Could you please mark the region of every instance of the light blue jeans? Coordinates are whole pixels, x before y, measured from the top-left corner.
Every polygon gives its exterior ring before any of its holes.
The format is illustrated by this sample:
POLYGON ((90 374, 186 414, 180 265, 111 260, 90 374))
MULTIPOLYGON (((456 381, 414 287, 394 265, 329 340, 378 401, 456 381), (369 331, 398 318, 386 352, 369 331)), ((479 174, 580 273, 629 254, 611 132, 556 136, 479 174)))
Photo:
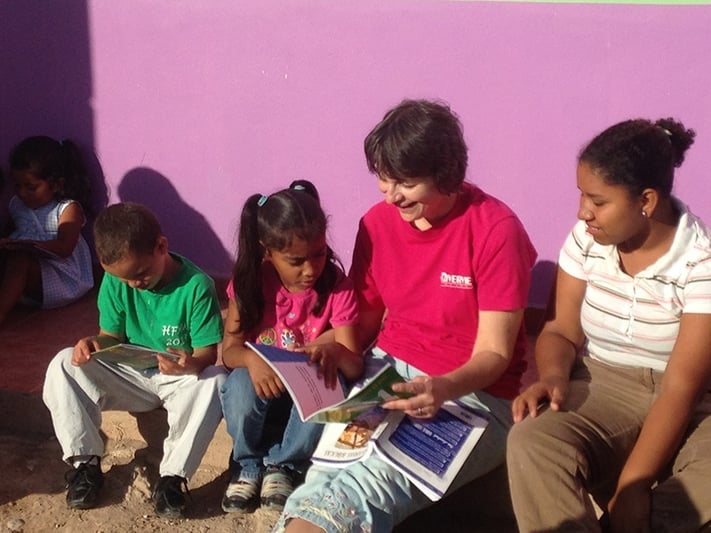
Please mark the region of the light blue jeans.
POLYGON ((227 430, 233 440, 233 461, 239 465, 240 471, 243 475, 257 477, 263 465, 277 465, 286 466, 299 472, 304 472, 323 429, 323 424, 308 423, 301 421, 297 410, 293 405, 290 410, 289 418, 280 439, 265 442, 265 424, 270 408, 276 403, 271 400, 265 400, 258 398, 247 368, 238 368, 231 371, 221 389, 220 394, 227 430))
MULTIPOLYGON (((282 532, 290 519, 297 517, 309 521, 329 533, 342 532, 388 532, 410 515, 432 504, 430 500, 408 481, 406 476, 373 454, 363 461, 347 467, 338 469, 315 465, 308 472, 305 482, 292 493, 273 531, 282 532)), ((489 424, 449 489, 448 494, 493 470, 504 462, 506 437, 512 423, 510 401, 481 392, 476 392, 460 398, 462 402, 486 413, 489 418, 489 424)), ((422 374, 419 370, 375 347, 372 352, 373 357, 386 359, 408 380, 422 374)))

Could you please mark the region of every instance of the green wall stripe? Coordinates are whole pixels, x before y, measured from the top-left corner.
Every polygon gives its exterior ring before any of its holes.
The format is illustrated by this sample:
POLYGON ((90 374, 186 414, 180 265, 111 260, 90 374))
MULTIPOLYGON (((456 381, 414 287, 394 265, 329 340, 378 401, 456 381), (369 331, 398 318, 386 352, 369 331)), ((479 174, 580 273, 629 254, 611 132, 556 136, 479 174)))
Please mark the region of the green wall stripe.
POLYGON ((686 5, 711 5, 711 0, 457 0, 467 2, 487 2, 510 3, 536 3, 559 4, 611 4, 644 5, 673 5, 677 6, 686 5))

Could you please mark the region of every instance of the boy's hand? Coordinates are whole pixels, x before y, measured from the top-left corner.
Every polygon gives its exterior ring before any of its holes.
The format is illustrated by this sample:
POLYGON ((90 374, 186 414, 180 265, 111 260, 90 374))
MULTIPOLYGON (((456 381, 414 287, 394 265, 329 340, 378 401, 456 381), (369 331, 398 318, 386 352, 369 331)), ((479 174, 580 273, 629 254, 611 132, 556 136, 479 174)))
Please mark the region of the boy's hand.
POLYGON ((71 363, 75 366, 80 366, 90 361, 91 357, 91 353, 101 348, 101 345, 97 336, 91 336, 80 339, 75 346, 73 351, 71 363))
POLYGON ((178 361, 157 353, 158 369, 162 374, 173 375, 178 375, 197 374, 199 372, 192 363, 194 362, 192 357, 187 351, 174 348, 167 348, 166 351, 179 356, 178 361))

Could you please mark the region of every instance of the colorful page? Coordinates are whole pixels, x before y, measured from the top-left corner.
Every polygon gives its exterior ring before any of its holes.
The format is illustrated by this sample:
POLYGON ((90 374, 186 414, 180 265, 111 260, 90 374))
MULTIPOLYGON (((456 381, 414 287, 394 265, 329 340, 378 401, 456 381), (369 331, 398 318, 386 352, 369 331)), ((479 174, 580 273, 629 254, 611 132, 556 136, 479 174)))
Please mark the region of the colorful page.
POLYGON ((123 343, 121 343, 93 352, 91 356, 103 361, 128 366, 138 370, 144 370, 152 368, 157 368, 158 364, 156 355, 160 354, 175 361, 179 360, 180 356, 172 353, 155 350, 140 346, 123 343))
POLYGON ((290 394, 302 420, 306 421, 315 413, 324 408, 335 404, 343 400, 345 396, 340 385, 333 389, 327 388, 323 379, 318 377, 317 369, 314 365, 310 365, 305 354, 290 351, 271 346, 248 342, 244 344, 263 358, 275 371, 290 394))
POLYGON ((400 470, 429 498, 434 501, 438 500, 444 495, 486 428, 488 421, 484 415, 461 403, 449 401, 445 403, 432 419, 421 419, 404 416, 399 424, 388 424, 382 432, 373 436, 373 440, 376 451, 385 460, 400 470))
POLYGON ((357 417, 349 423, 328 423, 325 427, 316 449, 312 456, 312 463, 326 466, 343 467, 361 460, 369 455, 372 451, 371 438, 385 420, 387 416, 391 413, 379 407, 375 407, 357 417))

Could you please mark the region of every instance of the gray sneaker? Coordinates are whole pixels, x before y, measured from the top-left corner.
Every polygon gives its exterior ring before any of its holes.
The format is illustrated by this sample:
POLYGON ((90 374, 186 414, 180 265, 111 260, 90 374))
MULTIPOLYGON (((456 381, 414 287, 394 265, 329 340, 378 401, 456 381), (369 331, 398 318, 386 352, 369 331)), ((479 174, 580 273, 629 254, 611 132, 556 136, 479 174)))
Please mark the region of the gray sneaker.
POLYGON ((274 510, 282 510, 288 498, 294 490, 297 473, 288 467, 276 465, 269 465, 266 469, 262 485, 260 498, 262 506, 274 510))
POLYGON ((238 475, 233 476, 225 492, 221 505, 224 512, 229 513, 251 513, 255 511, 259 505, 260 500, 259 496, 262 483, 262 472, 260 471, 255 475, 246 475, 242 472, 238 475))

